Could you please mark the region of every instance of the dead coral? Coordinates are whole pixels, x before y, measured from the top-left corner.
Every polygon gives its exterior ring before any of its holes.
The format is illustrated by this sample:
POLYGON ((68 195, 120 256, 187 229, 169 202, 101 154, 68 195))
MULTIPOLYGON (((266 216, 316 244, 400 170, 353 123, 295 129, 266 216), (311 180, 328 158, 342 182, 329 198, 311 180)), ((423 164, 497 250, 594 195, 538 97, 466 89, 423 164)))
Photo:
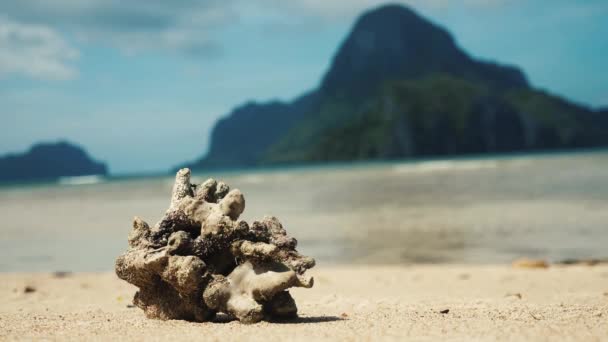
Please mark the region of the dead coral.
POLYGON ((128 238, 129 249, 116 260, 116 274, 122 279, 138 287, 133 303, 144 311, 148 318, 206 321, 213 318, 218 311, 234 316, 244 323, 254 323, 264 319, 297 317, 297 306, 287 290, 292 287, 312 287, 314 279, 303 274, 315 265, 314 259, 299 254, 296 250, 297 241, 289 236, 276 217, 267 217, 250 225, 238 218, 245 208, 245 198, 239 190, 232 190, 224 183, 210 179, 199 185, 190 183, 190 170, 182 169, 177 173, 169 208, 162 219, 153 228, 138 217, 134 219, 133 228, 128 238))

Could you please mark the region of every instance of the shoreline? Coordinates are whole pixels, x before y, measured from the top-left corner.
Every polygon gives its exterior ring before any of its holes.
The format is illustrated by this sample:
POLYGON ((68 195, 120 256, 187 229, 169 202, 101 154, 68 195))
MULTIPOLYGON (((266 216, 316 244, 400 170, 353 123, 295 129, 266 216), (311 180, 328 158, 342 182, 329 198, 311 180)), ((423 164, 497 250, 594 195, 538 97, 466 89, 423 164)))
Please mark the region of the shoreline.
POLYGON ((505 265, 478 265, 332 266, 318 267, 308 272, 316 278, 313 289, 296 289, 292 291, 299 308, 300 318, 294 321, 244 325, 220 315, 219 323, 197 323, 181 321, 163 321, 146 319, 141 310, 130 305, 136 288, 117 278, 112 272, 92 273, 0 273, 0 340, 56 339, 139 340, 193 339, 198 338, 229 340, 343 340, 412 339, 554 340, 608 340, 608 265, 598 265, 554 266, 544 269, 520 269, 505 265))

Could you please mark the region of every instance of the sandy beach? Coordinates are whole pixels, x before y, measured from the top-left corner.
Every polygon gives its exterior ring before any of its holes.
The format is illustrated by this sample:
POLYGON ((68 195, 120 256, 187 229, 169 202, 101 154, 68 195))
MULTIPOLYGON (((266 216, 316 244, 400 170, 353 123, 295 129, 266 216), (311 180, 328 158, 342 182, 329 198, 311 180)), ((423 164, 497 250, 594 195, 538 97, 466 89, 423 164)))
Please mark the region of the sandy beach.
POLYGON ((314 288, 291 290, 299 305, 300 319, 291 322, 261 323, 247 326, 220 316, 216 323, 196 323, 180 321, 163 321, 146 319, 140 310, 129 305, 136 288, 118 279, 113 273, 77 273, 73 274, 13 273, 0 275, 0 340, 192 340, 196 339, 215 340, 399 340, 405 338, 419 340, 563 340, 589 341, 608 340, 608 266, 553 266, 547 269, 514 269, 510 265, 466 266, 453 265, 421 266, 321 266, 311 271, 316 281, 314 288))
MULTIPOLYGON (((5 188, 0 190, 0 214, 3 218, 0 269, 0 340, 236 340, 284 341, 289 340, 537 340, 608 341, 608 264, 567 266, 558 264, 567 259, 606 259, 608 211, 606 173, 608 154, 594 153, 534 158, 467 160, 444 162, 392 163, 351 167, 316 168, 228 174, 223 180, 246 193, 247 208, 242 218, 250 222, 270 213, 280 218, 290 234, 299 240, 298 250, 317 259, 318 266, 308 272, 316 278, 313 289, 292 289, 301 317, 293 321, 243 325, 222 315, 213 323, 150 320, 131 303, 136 288, 121 280, 111 271, 116 257, 125 251, 133 214, 154 223, 166 208, 174 177, 121 179, 81 186, 52 185, 5 188), (513 268, 510 262, 523 256, 552 263, 548 269, 513 268)), ((208 175, 195 175, 195 181, 203 181, 208 175)))

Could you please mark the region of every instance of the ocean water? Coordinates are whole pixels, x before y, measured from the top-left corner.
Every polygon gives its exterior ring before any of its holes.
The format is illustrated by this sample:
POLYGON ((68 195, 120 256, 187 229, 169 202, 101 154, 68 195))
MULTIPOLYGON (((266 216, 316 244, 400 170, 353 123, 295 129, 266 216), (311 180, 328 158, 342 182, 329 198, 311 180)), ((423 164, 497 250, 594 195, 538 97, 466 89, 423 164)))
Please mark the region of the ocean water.
MULTIPOLYGON (((316 258, 319 264, 346 263, 506 263, 523 256, 559 261, 570 258, 608 258, 608 151, 445 160, 346 165, 194 175, 193 182, 200 182, 211 176, 243 191, 246 199, 244 218, 249 221, 270 214, 278 216, 290 234, 298 238, 300 251, 316 258)), ((101 181, 97 179, 65 180, 56 184, 23 185, 0 187, 0 271, 104 271, 113 269, 115 257, 125 249, 132 219, 136 214, 153 225, 167 208, 173 177, 150 177, 101 181)))

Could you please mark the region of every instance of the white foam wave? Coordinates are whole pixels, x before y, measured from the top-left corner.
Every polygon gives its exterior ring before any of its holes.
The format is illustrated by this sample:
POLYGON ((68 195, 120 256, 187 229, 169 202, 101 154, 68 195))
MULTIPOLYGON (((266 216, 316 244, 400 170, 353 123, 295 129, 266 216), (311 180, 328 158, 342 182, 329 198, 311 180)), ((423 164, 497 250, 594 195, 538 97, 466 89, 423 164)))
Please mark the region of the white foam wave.
POLYGON ((83 176, 63 177, 59 177, 58 183, 64 185, 76 185, 95 184, 103 182, 106 179, 101 175, 87 175, 83 176))
POLYGON ((497 167, 497 161, 493 160, 473 161, 456 161, 443 160, 439 161, 431 161, 416 163, 395 165, 392 170, 397 173, 426 173, 448 171, 469 171, 485 169, 492 169, 497 167))

